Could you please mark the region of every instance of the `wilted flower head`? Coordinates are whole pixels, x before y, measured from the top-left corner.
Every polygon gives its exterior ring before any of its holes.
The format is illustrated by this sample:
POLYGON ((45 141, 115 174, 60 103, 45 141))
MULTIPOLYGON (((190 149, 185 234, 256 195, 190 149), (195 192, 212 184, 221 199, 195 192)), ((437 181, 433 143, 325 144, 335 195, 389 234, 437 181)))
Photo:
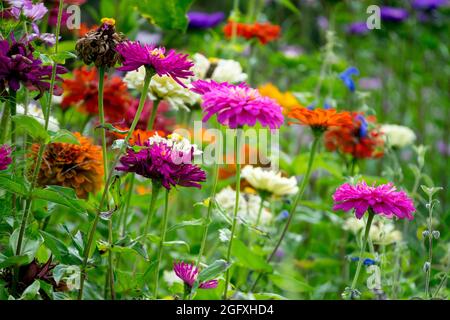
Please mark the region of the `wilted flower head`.
MULTIPOLYGON (((85 198, 91 193, 98 191, 102 187, 104 173, 101 146, 93 145, 90 139, 79 134, 78 132, 74 134, 80 144, 58 143, 51 143, 46 146, 43 157, 43 161, 38 176, 38 184, 42 186, 52 185, 56 185, 73 188, 79 198, 85 198)), ((38 150, 40 146, 35 143, 32 147, 31 157, 33 161, 30 172, 33 172, 38 150)))
MULTIPOLYGON (((194 264, 187 263, 183 262, 177 262, 179 263, 174 263, 173 268, 176 275, 187 285, 192 288, 192 287, 197 279, 199 272, 198 268, 194 266, 194 264)), ((216 288, 218 284, 218 280, 210 280, 208 281, 202 282, 199 284, 199 288, 204 289, 212 289, 216 288)))
POLYGON ((288 117, 292 118, 297 120, 299 122, 291 122, 294 124, 306 125, 312 128, 316 132, 323 132, 327 130, 332 127, 336 127, 349 126, 352 124, 352 119, 350 113, 346 111, 338 112, 334 109, 323 109, 319 108, 311 109, 299 106, 295 107, 289 112, 288 117))
POLYGON ((250 184, 251 186, 257 190, 275 195, 276 196, 281 196, 294 194, 298 191, 297 182, 294 176, 290 178, 282 177, 280 172, 264 169, 260 167, 245 166, 242 171, 242 178, 246 179, 250 184))
MULTIPOLYGON (((74 106, 82 112, 91 115, 98 115, 98 71, 94 68, 83 67, 80 69, 75 69, 73 73, 74 79, 65 79, 63 84, 64 92, 61 108, 65 109, 74 106)), ((114 76, 111 77, 105 76, 104 87, 104 101, 105 117, 110 121, 118 121, 124 119, 127 110, 132 101, 132 97, 130 95, 125 84, 120 77, 114 76)))
POLYGON ((353 185, 346 183, 337 188, 333 196, 334 203, 333 210, 341 210, 345 211, 354 210, 356 218, 361 219, 365 212, 370 209, 374 213, 389 218, 395 216, 401 219, 405 218, 412 220, 413 218, 412 213, 416 211, 413 202, 404 191, 396 191, 396 187, 392 183, 384 184, 377 186, 368 186, 365 181, 353 185))
POLYGON ((12 162, 11 153, 11 147, 5 144, 0 146, 0 170, 6 170, 8 167, 12 162))
MULTIPOLYGON (((30 43, 22 41, 16 41, 12 33, 10 40, 0 40, 0 88, 5 87, 15 91, 19 90, 21 83, 26 86, 28 90, 39 90, 40 94, 35 99, 40 98, 44 92, 49 90, 52 71, 53 66, 43 66, 40 59, 34 58, 33 54, 34 50, 30 43)), ((58 75, 68 72, 65 68, 57 65, 56 74, 56 81, 62 80, 58 75)), ((54 94, 62 94, 60 89, 55 83, 54 90, 54 94)))
POLYGON ((101 19, 102 25, 98 28, 96 30, 90 31, 83 37, 78 40, 75 47, 78 55, 84 62, 85 64, 89 65, 93 63, 96 67, 114 67, 120 59, 120 57, 116 47, 126 38, 121 34, 117 33, 115 29, 115 23, 114 19, 106 18, 101 19))
POLYGON ((168 75, 181 85, 185 86, 180 79, 185 79, 193 75, 193 72, 189 70, 194 64, 186 58, 189 56, 186 53, 185 55, 177 53, 172 49, 167 52, 165 48, 147 44, 143 45, 139 42, 126 41, 117 46, 117 50, 121 54, 123 61, 123 66, 117 69, 123 71, 130 71, 137 70, 142 66, 153 69, 159 76, 168 75))
POLYGON ((192 83, 194 92, 202 95, 202 107, 205 114, 202 121, 206 122, 212 115, 217 115, 218 122, 233 129, 246 125, 253 126, 258 122, 264 127, 272 129, 276 129, 280 127, 284 119, 281 111, 281 107, 273 100, 267 97, 263 97, 256 89, 251 88, 244 83, 238 85, 234 85, 227 83, 218 83, 214 81, 208 81, 198 80, 192 83))
POLYGON ((196 78, 204 80, 210 79, 219 82, 238 83, 247 80, 247 74, 243 72, 241 64, 237 61, 231 59, 207 58, 203 55, 199 53, 195 53, 193 57, 194 64, 193 71, 196 78))
POLYGON ((393 147, 402 148, 409 145, 413 144, 416 139, 415 133, 410 128, 403 126, 392 124, 383 124, 380 128, 380 132, 383 132, 383 137, 388 144, 393 147))
POLYGON ((224 33, 227 38, 232 38, 234 31, 236 34, 236 36, 242 37, 248 40, 254 38, 258 39, 261 44, 266 44, 270 42, 279 38, 281 30, 281 28, 279 25, 275 25, 268 23, 259 23, 257 22, 252 24, 246 23, 239 23, 229 20, 227 24, 224 28, 224 33))
POLYGON ((189 22, 188 27, 194 29, 206 29, 213 28, 219 24, 224 20, 225 16, 224 12, 219 12, 209 13, 197 11, 192 11, 187 14, 189 22))
POLYGON ((206 181, 206 173, 196 165, 192 164, 193 157, 200 152, 195 145, 191 145, 186 139, 176 134, 171 134, 167 139, 156 135, 150 138, 138 149, 130 148, 127 150, 127 154, 120 158, 120 165, 115 169, 119 171, 134 172, 144 177, 149 178, 165 187, 168 190, 178 185, 180 186, 201 188, 200 182, 206 181))

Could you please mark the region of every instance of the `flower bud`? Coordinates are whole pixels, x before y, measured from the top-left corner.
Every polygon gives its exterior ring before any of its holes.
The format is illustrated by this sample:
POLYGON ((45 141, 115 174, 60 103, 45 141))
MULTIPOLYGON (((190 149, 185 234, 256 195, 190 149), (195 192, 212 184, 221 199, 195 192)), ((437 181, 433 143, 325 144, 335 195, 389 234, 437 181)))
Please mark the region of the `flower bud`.
POLYGON ((430 233, 428 230, 426 230, 422 232, 422 237, 425 238, 429 237, 430 233))
POLYGON ((433 232, 432 230, 432 235, 434 239, 439 239, 440 235, 440 232, 436 230, 434 230, 433 232))
POLYGON ((424 272, 428 272, 431 266, 430 262, 426 261, 428 262, 425 262, 423 266, 423 270, 424 272))

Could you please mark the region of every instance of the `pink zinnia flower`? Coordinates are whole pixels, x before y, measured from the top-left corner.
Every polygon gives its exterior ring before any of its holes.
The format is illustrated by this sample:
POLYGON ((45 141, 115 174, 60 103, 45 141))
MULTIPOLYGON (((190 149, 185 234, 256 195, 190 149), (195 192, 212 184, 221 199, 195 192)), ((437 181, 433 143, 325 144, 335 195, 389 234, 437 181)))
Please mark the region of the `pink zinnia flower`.
POLYGON ((158 142, 152 143, 148 140, 144 142, 143 148, 136 152, 133 148, 129 148, 126 155, 122 156, 120 160, 121 165, 115 168, 119 171, 133 172, 142 176, 149 178, 165 187, 168 190, 177 185, 181 186, 201 188, 200 182, 206 181, 206 173, 199 167, 189 162, 193 159, 193 149, 188 152, 177 150, 163 142, 158 142))
POLYGON ((137 70, 139 67, 144 66, 152 68, 160 76, 165 75, 169 75, 177 82, 184 87, 186 86, 179 80, 195 75, 189 70, 195 64, 187 59, 188 55, 176 53, 175 50, 169 50, 166 54, 166 49, 163 47, 157 47, 153 45, 145 44, 143 45, 139 42, 125 41, 117 45, 116 49, 121 55, 123 59, 123 66, 117 69, 123 71, 130 71, 137 70))
POLYGON ((192 83, 193 87, 192 91, 202 95, 202 107, 205 114, 202 120, 205 122, 212 116, 216 114, 218 122, 233 129, 246 125, 250 126, 254 126, 258 120, 263 127, 268 127, 273 130, 279 128, 283 122, 282 108, 272 99, 261 95, 258 90, 251 88, 245 82, 238 85, 230 84, 226 82, 220 83, 213 81, 198 80, 192 83))
MULTIPOLYGON (((197 268, 192 264, 187 263, 183 262, 178 262, 180 263, 175 263, 173 268, 176 275, 186 284, 190 287, 192 287, 196 280, 199 272, 198 268, 197 268)), ((216 288, 218 284, 218 280, 209 280, 199 284, 199 288, 206 289, 212 289, 216 288)))
POLYGON ((11 153, 11 149, 7 144, 0 146, 0 170, 6 170, 11 163, 12 163, 11 153))
POLYGON ((348 211, 354 208, 356 218, 360 219, 369 208, 376 214, 391 218, 395 215, 400 219, 406 218, 412 221, 413 217, 411 213, 415 212, 415 208, 412 199, 403 191, 396 191, 396 187, 391 183, 375 186, 369 186, 363 181, 355 185, 351 185, 346 183, 337 188, 333 196, 334 203, 333 210, 339 210, 348 211))

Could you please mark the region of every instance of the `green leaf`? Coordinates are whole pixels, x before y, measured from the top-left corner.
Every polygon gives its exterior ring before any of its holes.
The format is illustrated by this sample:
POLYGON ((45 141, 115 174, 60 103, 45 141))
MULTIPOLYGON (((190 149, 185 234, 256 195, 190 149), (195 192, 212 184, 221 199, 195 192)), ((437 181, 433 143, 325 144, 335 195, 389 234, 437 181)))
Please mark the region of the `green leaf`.
POLYGON ((74 134, 69 131, 65 129, 62 129, 55 133, 50 132, 50 142, 53 143, 67 143, 76 145, 80 145, 79 141, 74 134))
POLYGON ((178 229, 188 226, 200 226, 204 225, 204 219, 202 218, 198 219, 192 220, 182 222, 174 225, 172 227, 168 228, 167 232, 169 232, 178 229))
POLYGON ((73 59, 77 58, 77 55, 69 51, 60 51, 60 52, 52 54, 51 57, 54 62, 58 64, 65 64, 67 58, 68 59, 73 59))
POLYGON ((26 115, 14 115, 11 120, 15 122, 16 130, 23 130, 36 141, 38 141, 46 143, 50 141, 50 137, 48 133, 45 129, 43 125, 37 121, 34 117, 26 115))
POLYGON ((249 269, 261 272, 271 272, 272 268, 261 256, 257 255, 251 250, 241 241, 237 239, 234 239, 233 244, 232 251, 232 255, 235 257, 238 264, 249 269))
POLYGON ((226 271, 230 266, 231 265, 224 260, 222 259, 215 261, 206 268, 204 269, 199 273, 198 280, 200 282, 211 280, 217 277, 226 271))
POLYGON ((14 194, 22 196, 27 194, 27 189, 25 185, 15 181, 11 179, 11 177, 4 176, 0 176, 0 189, 4 189, 4 190, 14 194))
POLYGON ((39 280, 35 280, 30 286, 28 286, 22 294, 20 298, 20 300, 32 300, 39 297, 40 284, 39 280))
POLYGON ((0 268, 6 268, 12 266, 19 266, 29 264, 31 261, 28 255, 22 255, 18 256, 14 256, 8 257, 4 256, 0 256, 0 268))
POLYGON ((278 0, 279 3, 284 6, 295 14, 300 15, 300 10, 289 0, 278 0))
POLYGON ((45 200, 63 205, 68 207, 78 212, 87 212, 85 211, 94 212, 95 209, 85 201, 77 198, 75 191, 73 189, 65 187, 52 185, 47 187, 44 189, 38 189, 38 188, 33 191, 33 197, 45 200))
POLYGON ((269 275, 269 279, 278 287, 286 291, 299 293, 311 291, 312 289, 313 288, 306 283, 291 277, 279 274, 271 274, 273 275, 269 275))
POLYGON ((114 211, 115 211, 120 208, 122 203, 121 184, 121 180, 119 175, 115 175, 113 179, 113 181, 110 186, 109 189, 110 194, 111 194, 114 201, 115 207, 116 207, 114 211))
POLYGON ((188 252, 189 250, 190 252, 190 247, 188 243, 184 241, 178 240, 176 241, 165 241, 163 244, 163 245, 168 247, 177 246, 185 246, 188 252))
POLYGON ((123 135, 127 134, 129 130, 122 130, 118 129, 111 124, 109 123, 105 123, 105 124, 97 126, 96 129, 100 129, 102 128, 108 131, 111 131, 119 134, 123 134, 123 135))
POLYGON ((138 10, 140 14, 146 18, 152 23, 157 25, 165 30, 179 30, 184 32, 186 30, 188 23, 187 12, 193 0, 166 0, 162 1, 146 0, 129 0, 138 10))
MULTIPOLYGON (((26 255, 28 258, 28 264, 34 259, 37 252, 40 246, 44 241, 42 237, 37 233, 30 233, 26 232, 23 237, 21 247, 21 255, 26 255)), ((11 235, 9 240, 9 244, 12 251, 16 252, 20 230, 18 227, 11 235)))
POLYGON ((43 66, 50 66, 54 63, 53 62, 50 56, 46 54, 42 53, 36 51, 36 52, 33 53, 34 58, 37 58, 41 60, 43 66))
POLYGON ((54 236, 44 231, 40 231, 40 234, 43 236, 45 245, 60 262, 67 264, 75 264, 73 265, 81 264, 82 260, 80 257, 78 257, 70 252, 66 244, 54 236))

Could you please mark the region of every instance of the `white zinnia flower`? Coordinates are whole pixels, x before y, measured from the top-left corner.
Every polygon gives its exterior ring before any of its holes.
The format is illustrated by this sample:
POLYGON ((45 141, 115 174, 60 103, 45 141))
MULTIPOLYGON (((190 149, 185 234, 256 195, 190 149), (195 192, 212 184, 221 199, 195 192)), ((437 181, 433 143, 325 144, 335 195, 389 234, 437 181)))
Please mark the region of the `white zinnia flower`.
MULTIPOLYGON (((238 212, 238 217, 242 220, 254 224, 257 222, 261 203, 261 199, 258 195, 250 194, 240 193, 239 207, 238 212)), ((215 199, 221 210, 226 213, 230 217, 232 217, 234 213, 235 201, 236 192, 230 187, 226 187, 219 192, 216 196, 215 199)), ((272 219, 272 215, 270 211, 265 208, 269 204, 265 201, 262 209, 259 223, 262 225, 268 224, 272 219)))
POLYGON ((390 146, 395 147, 402 148, 408 145, 413 144, 416 139, 416 135, 409 127, 392 124, 385 124, 381 126, 380 131, 384 135, 382 135, 385 140, 390 146))
MULTIPOLYGON (((394 223, 384 223, 381 219, 373 222, 370 229, 369 236, 373 243, 383 245, 387 245, 392 244, 398 242, 402 240, 402 233, 395 229, 394 223)), ((363 219, 358 219, 354 217, 349 217, 351 218, 346 219, 343 226, 343 230, 348 230, 356 234, 363 231, 365 228, 365 223, 363 219)))
MULTIPOLYGON (((32 102, 28 105, 27 115, 34 117, 40 124, 45 125, 45 118, 42 110, 36 103, 32 102)), ((53 131, 59 131, 60 127, 59 126, 59 122, 55 117, 51 116, 50 115, 48 126, 48 130, 53 131)), ((23 105, 19 104, 17 106, 17 114, 25 114, 25 109, 23 105)))
POLYGON ((211 79, 217 82, 221 82, 238 83, 247 80, 247 74, 243 72, 242 66, 237 61, 229 59, 219 59, 213 58, 209 59, 200 53, 196 53, 193 57, 194 64, 193 71, 196 78, 203 79, 211 79), (211 73, 210 75, 207 73, 211 73))
POLYGON ((242 171, 242 177, 246 179, 250 184, 254 188, 258 190, 269 192, 276 196, 281 196, 285 195, 294 194, 298 191, 297 182, 295 177, 288 178, 282 177, 280 172, 275 171, 261 168, 262 167, 245 166, 242 171))
MULTIPOLYGON (((193 92, 188 87, 184 87, 179 84, 169 76, 164 75, 164 76, 155 75, 150 79, 149 92, 149 98, 153 100, 159 99, 167 101, 173 108, 177 110, 180 108, 190 111, 189 106, 195 104, 199 99, 199 95, 193 92)), ((142 91, 145 78, 145 67, 141 67, 137 70, 128 72, 123 79, 129 88, 139 90, 137 91, 142 91)), ((184 80, 185 85, 189 85, 189 80, 184 80)))

